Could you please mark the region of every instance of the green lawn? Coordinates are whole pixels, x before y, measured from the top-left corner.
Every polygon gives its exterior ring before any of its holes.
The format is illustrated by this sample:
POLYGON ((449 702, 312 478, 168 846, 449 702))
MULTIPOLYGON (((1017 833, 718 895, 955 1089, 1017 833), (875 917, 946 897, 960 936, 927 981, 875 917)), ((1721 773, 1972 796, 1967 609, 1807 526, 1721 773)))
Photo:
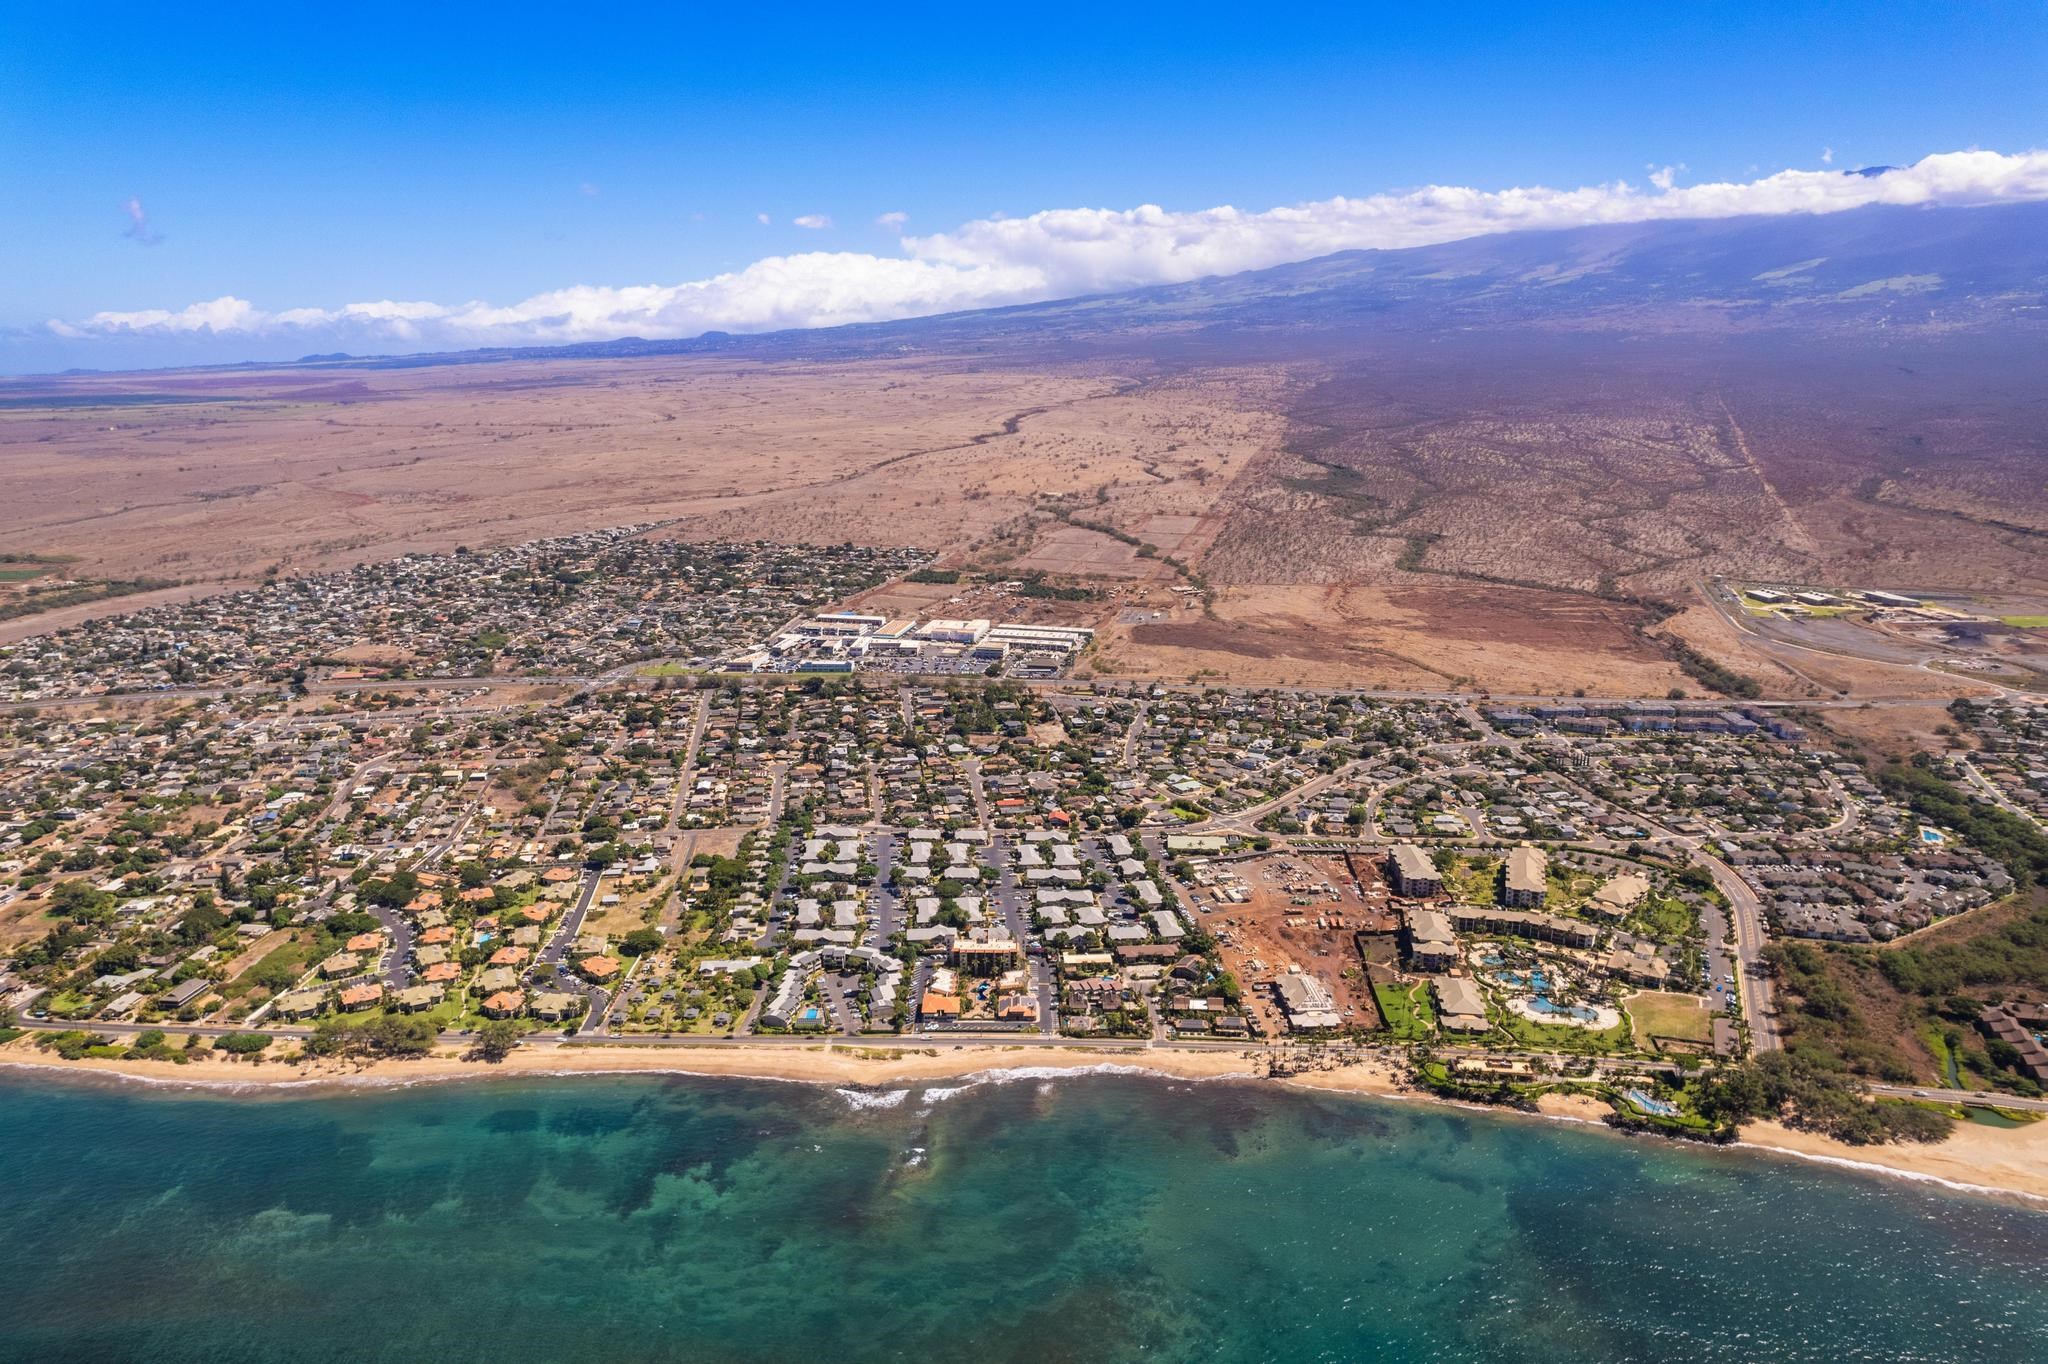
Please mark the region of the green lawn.
POLYGON ((2001 623, 2014 628, 2033 629, 2048 628, 2048 615, 2015 615, 2001 618, 2001 623))
POLYGON ((1624 1012, 1634 1021, 1637 1043, 1648 1050, 1651 1037, 1657 1037, 1704 1043, 1711 1039, 1711 1016, 1697 996, 1664 992, 1641 991, 1624 1001, 1624 1012))
POLYGON ((1404 986, 1386 983, 1375 983, 1374 993, 1390 1034, 1397 1041, 1423 1041, 1433 1037, 1436 1031, 1436 1019, 1426 983, 1404 986))
POLYGON ((1693 936, 1699 932, 1698 916, 1692 908, 1680 899, 1648 896, 1628 917, 1627 926, 1631 931, 1659 942, 1674 942, 1693 936))
POLYGON ((228 983, 221 990, 224 998, 235 999, 255 988, 257 973, 274 964, 280 968, 288 968, 294 980, 310 968, 316 943, 311 942, 288 942, 270 952, 247 971, 228 983))
POLYGON ((1496 859, 1479 860, 1469 864, 1459 859, 1444 876, 1445 886, 1454 899, 1473 904, 1490 905, 1497 903, 1497 884, 1500 862, 1496 859))
POLYGON ((1576 1052, 1605 1053, 1629 1050, 1632 1045, 1631 1027, 1626 1017, 1612 1029, 1597 1031, 1565 1024, 1553 1025, 1536 1024, 1507 1010, 1500 1010, 1495 1022, 1520 1044, 1533 1049, 1576 1052))

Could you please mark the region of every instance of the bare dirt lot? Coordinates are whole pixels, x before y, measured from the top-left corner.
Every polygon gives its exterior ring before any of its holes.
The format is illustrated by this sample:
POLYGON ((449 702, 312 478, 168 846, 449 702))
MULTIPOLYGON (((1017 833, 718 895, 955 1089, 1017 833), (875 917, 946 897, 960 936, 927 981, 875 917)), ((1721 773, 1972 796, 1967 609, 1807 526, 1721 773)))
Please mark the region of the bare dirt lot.
POLYGON ((1637 626, 1648 619, 1641 611, 1575 594, 1449 582, 1386 587, 1371 585, 1265 585, 1222 588, 1209 615, 1180 612, 1166 622, 1112 625, 1103 648, 1110 658, 1102 670, 1144 676, 1208 672, 1250 685, 1365 686, 1383 689, 1436 690, 1453 685, 1486 687, 1517 693, 1660 694, 1688 680, 1637 626))
POLYGON ((1358 933, 1376 928, 1384 918, 1385 894, 1373 872, 1364 898, 1343 859, 1288 855, 1257 858, 1228 864, 1229 871, 1241 879, 1249 898, 1242 904, 1223 903, 1203 917, 1203 926, 1223 939, 1225 965, 1237 975, 1247 994, 1270 998, 1272 981, 1293 965, 1324 983, 1361 1026, 1370 1026, 1377 1018, 1371 987, 1364 975, 1356 943, 1358 933))

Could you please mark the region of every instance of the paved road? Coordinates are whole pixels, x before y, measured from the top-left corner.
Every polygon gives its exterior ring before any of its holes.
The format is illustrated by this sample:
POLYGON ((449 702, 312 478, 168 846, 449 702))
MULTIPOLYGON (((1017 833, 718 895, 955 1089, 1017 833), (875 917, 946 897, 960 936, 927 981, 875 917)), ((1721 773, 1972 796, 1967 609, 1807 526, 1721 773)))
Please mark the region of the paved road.
POLYGON ((992 834, 994 830, 990 807, 987 799, 982 776, 982 766, 979 758, 962 759, 961 767, 967 779, 979 826, 992 834))
POLYGON ((1137 704, 1121 749, 1119 765, 1127 770, 1135 767, 1137 746, 1146 730, 1149 717, 1149 701, 1140 700, 1137 704))
MULTIPOLYGON (((333 694, 349 690, 504 689, 538 686, 568 686, 585 693, 632 678, 655 660, 641 660, 593 677, 547 674, 415 678, 370 683, 322 681, 309 685, 309 694, 333 694)), ((183 699, 207 699, 235 695, 279 692, 281 685, 252 683, 229 686, 180 688, 91 696, 76 696, 0 702, 0 712, 183 699)), ((1563 700, 1562 693, 1515 693, 1487 690, 1428 690, 1290 687, 1285 690, 1305 695, 1467 704, 1476 700, 1502 704, 1538 704, 1563 700)), ((1084 695, 1142 695, 1156 688, 1175 694, 1253 695, 1266 689, 1154 681, 1120 687, 1113 683, 1077 683, 1071 679, 1011 679, 1035 690, 1084 695)), ((1945 703, 1938 697, 1827 697, 1799 701, 1745 700, 1738 703, 1748 710, 1937 708, 1945 703)), ((1959 683, 1979 685, 2009 695, 2026 695, 1987 679, 1939 673, 1959 683)), ((1613 695, 1590 698, 1601 702, 1664 701, 1666 697, 1613 695)))
POLYGON ((1962 758, 1959 763, 1970 782, 1992 802, 2007 812, 2039 828, 2048 830, 2048 825, 2029 810, 2016 804, 1994 783, 1988 778, 1967 758, 1962 758))
POLYGON ((596 898, 602 881, 601 872, 586 871, 581 892, 576 902, 538 958, 536 965, 559 966, 573 946, 580 932, 583 921, 596 898))
POLYGON ((1357 774, 1370 765, 1369 760, 1358 759, 1303 782, 1266 800, 1232 813, 1217 816, 1187 827, 1190 832, 1218 831, 1250 828, 1267 815, 1290 804, 1304 801, 1357 774))
POLYGON ((2032 1112, 2048 1113, 2048 1100, 2023 1098, 1972 1091, 1967 1091, 1873 1084, 1866 1087, 1873 1093, 1889 1097, 1918 1098, 1972 1107, 1992 1107, 2032 1112))
POLYGON ((1671 838, 1663 840, 1684 847, 1695 861, 1704 865, 1731 906, 1737 967, 1735 976, 1744 1018, 1749 1025, 1752 1050, 1759 1052, 1779 1050, 1782 1042, 1774 1004, 1771 976, 1762 956, 1768 940, 1762 904, 1754 891, 1730 866, 1704 850, 1698 838, 1671 838))
POLYGON ((410 918, 393 908, 371 903, 363 908, 382 925, 391 940, 381 958, 379 968, 380 978, 388 991, 393 992, 407 988, 411 982, 409 965, 415 931, 410 918))

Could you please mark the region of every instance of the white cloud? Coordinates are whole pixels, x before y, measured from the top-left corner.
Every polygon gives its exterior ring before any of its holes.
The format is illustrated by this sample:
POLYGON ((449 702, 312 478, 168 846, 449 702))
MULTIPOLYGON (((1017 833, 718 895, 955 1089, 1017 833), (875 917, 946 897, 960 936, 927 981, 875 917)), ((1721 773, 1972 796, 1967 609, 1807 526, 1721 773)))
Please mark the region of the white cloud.
POLYGON ((1653 187, 1661 191, 1668 191, 1674 188, 1676 175, 1687 168, 1683 165, 1650 166, 1646 168, 1650 172, 1649 179, 1653 187))
POLYGON ((832 227, 832 220, 829 215, 815 214, 799 215, 792 220, 795 226, 811 230, 824 230, 832 227))
POLYGON ((772 219, 768 213, 764 212, 760 212, 756 214, 756 219, 759 224, 763 226, 771 225, 772 219))
POLYGON ((176 311, 153 309, 124 312, 100 312, 73 328, 76 332, 115 334, 125 332, 218 333, 260 330, 274 320, 245 301, 229 295, 211 301, 195 303, 176 311))
POLYGON ((887 231, 894 231, 900 229, 908 222, 909 216, 906 212, 898 211, 890 211, 877 216, 874 222, 875 226, 887 231))
POLYGON ((508 304, 375 301, 335 308, 297 307, 270 314, 232 295, 181 309, 104 312, 49 328, 66 337, 154 334, 324 334, 337 344, 399 341, 429 346, 581 341, 625 336, 682 337, 713 329, 741 332, 881 320, 1185 280, 1275 265, 1347 249, 1406 247, 1519 229, 1758 214, 1831 213, 1870 204, 1969 204, 2048 199, 2048 150, 2011 155, 1967 150, 1939 155, 1872 177, 1825 171, 1785 171, 1744 183, 1675 184, 1676 167, 1656 170, 1647 189, 1622 183, 1561 190, 1538 187, 1490 191, 1441 186, 1356 198, 1342 197, 1251 213, 1228 206, 1181 213, 1150 205, 1125 210, 1067 209, 969 222, 950 232, 901 238, 902 255, 815 251, 767 258, 736 271, 677 284, 622 287, 572 286, 508 304))
POLYGON ((144 246, 154 246, 160 244, 164 239, 162 234, 154 229, 150 223, 143 205, 138 196, 132 196, 123 202, 122 209, 130 221, 122 235, 144 246))
POLYGON ((1834 158, 1834 149, 1830 146, 1823 148, 1820 159, 1824 165, 1832 165, 1834 158))
POLYGON ((596 198, 601 195, 601 187, 597 184, 587 180, 579 183, 578 189, 581 195, 590 198, 596 198))

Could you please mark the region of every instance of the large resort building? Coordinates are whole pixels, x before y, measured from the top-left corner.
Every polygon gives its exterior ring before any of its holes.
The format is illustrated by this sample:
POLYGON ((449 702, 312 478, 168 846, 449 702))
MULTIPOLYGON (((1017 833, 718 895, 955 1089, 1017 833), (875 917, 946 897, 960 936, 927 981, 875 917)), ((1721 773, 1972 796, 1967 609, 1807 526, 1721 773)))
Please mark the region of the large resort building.
POLYGON ((1433 972, 1451 969, 1458 963, 1458 948, 1450 920, 1440 910, 1414 909, 1407 916, 1410 961, 1416 969, 1433 972))
POLYGON ((1413 844, 1401 844, 1394 848, 1389 858, 1389 872, 1396 894, 1411 898, 1425 898, 1441 893, 1443 886, 1441 874, 1430 856, 1421 848, 1413 844))
POLYGON ((1430 982, 1436 1001, 1440 1026, 1449 1031, 1460 1032, 1484 1032, 1491 1028, 1483 992, 1473 980, 1463 977, 1439 977, 1430 982))
POLYGON ((1514 908, 1534 908, 1542 905, 1548 896, 1547 856, 1542 849, 1525 844, 1510 850, 1505 863, 1502 903, 1514 908))

